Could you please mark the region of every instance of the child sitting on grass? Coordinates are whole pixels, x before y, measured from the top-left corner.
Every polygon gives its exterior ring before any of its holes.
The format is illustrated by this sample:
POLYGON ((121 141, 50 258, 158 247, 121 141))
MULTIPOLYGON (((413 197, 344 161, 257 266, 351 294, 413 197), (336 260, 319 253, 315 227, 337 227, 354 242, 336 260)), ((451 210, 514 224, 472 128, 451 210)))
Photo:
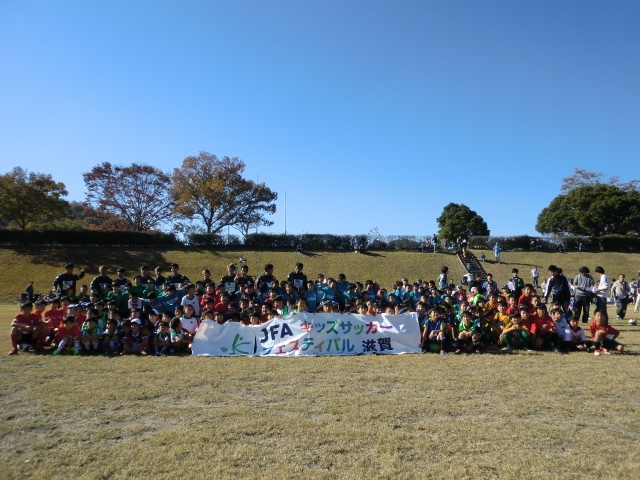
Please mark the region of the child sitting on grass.
POLYGON ((155 351, 157 356, 165 355, 171 353, 171 349, 172 343, 170 325, 164 321, 160 323, 158 331, 154 338, 154 345, 155 351))
POLYGON ((612 349, 622 352, 624 351, 624 346, 616 341, 616 339, 619 335, 620 332, 616 329, 610 326, 608 322, 608 316, 606 312, 601 310, 597 310, 594 315, 594 320, 590 325, 590 332, 592 336, 593 344, 595 348, 594 355, 598 356, 602 353, 609 354, 612 349))
POLYGON ((549 348, 558 353, 557 343, 558 341, 557 329, 550 315, 548 315, 546 305, 541 304, 536 307, 536 316, 532 323, 531 331, 532 339, 531 343, 534 349, 544 349, 549 348))
POLYGON ((46 324, 41 321, 39 315, 32 312, 33 308, 33 304, 28 301, 20 304, 20 313, 15 316, 11 324, 11 331, 10 336, 12 347, 8 355, 14 355, 18 353, 18 345, 21 344, 33 345, 36 352, 42 352, 49 330, 46 324))
POLYGON ((585 332, 580 326, 579 321, 580 320, 576 315, 569 318, 569 328, 565 329, 564 334, 564 347, 566 351, 588 351, 590 342, 588 342, 585 332))
POLYGON ((425 328, 423 332, 422 340, 420 346, 422 349, 423 353, 430 351, 440 351, 440 355, 445 355, 446 331, 446 323, 442 315, 441 308, 435 307, 429 310, 429 320, 425 324, 425 328))
POLYGON ((68 315, 63 318, 63 325, 60 327, 56 336, 57 346, 56 350, 53 353, 53 355, 58 355, 62 353, 66 347, 70 347, 72 343, 74 346, 70 351, 75 355, 80 355, 81 352, 80 347, 81 334, 80 330, 77 326, 75 316, 68 315))
POLYGON ((528 328, 523 324, 520 312, 514 312, 509 317, 508 323, 505 326, 500 337, 500 343, 507 345, 500 351, 509 352, 515 349, 525 349, 528 347, 530 338, 528 328))
POLYGON ((181 319, 178 317, 174 317, 171 322, 171 335, 172 349, 177 353, 184 352, 188 352, 191 342, 193 338, 186 329, 182 327, 181 319))
POLYGON ((102 332, 99 328, 97 322, 97 318, 93 316, 89 316, 83 325, 81 330, 82 338, 82 344, 84 345, 86 353, 92 353, 90 352, 98 353, 100 338, 102 332))
POLYGON ((118 355, 120 353, 121 345, 120 338, 117 331, 118 321, 117 316, 110 315, 110 317, 107 321, 107 325, 101 339, 102 352, 108 356, 118 355))
POLYGON ((458 347, 454 354, 461 354, 464 350, 471 351, 471 342, 473 352, 480 355, 480 346, 481 328, 479 324, 479 318, 475 319, 470 311, 465 311, 461 313, 461 320, 458 326, 458 347))
POLYGON ((148 355, 148 349, 149 337, 142 332, 142 323, 140 319, 135 319, 130 322, 131 334, 125 339, 123 339, 123 350, 120 355, 133 354, 139 354, 144 356, 148 355))

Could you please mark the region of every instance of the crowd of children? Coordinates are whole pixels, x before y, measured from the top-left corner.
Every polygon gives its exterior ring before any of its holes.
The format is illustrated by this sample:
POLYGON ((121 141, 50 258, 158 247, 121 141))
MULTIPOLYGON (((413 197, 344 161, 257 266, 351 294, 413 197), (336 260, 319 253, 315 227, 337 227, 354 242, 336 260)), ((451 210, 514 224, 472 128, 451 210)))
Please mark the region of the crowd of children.
MULTIPOLYGON (((177 264, 170 265, 171 274, 165 277, 158 266, 152 276, 146 264, 130 281, 120 267, 115 278, 109 278, 107 266, 102 266, 89 287, 83 285, 76 295, 77 284, 86 273, 74 274, 74 264, 65 264, 65 271, 54 280, 54 295, 48 300, 24 301, 11 325, 11 355, 27 349, 57 355, 67 352, 74 355, 160 355, 188 353, 201 321, 210 320, 218 323, 239 322, 247 325, 264 323, 274 318, 302 312, 356 313, 361 315, 396 314, 415 312, 421 329, 420 345, 423 352, 449 353, 480 353, 484 351, 547 350, 562 353, 593 350, 595 356, 625 349, 616 340, 620 332, 609 325, 606 308, 597 303, 588 333, 581 328, 579 315, 574 314, 573 296, 566 301, 560 289, 547 288, 540 297, 532 284, 525 284, 514 268, 509 282, 499 289, 492 276, 465 279, 464 285, 452 285, 448 279, 448 267, 442 267, 438 280, 409 282, 405 277, 387 290, 371 280, 350 282, 343 273, 334 278, 318 274, 316 281, 308 279, 299 262, 285 280, 278 281, 273 274, 273 264, 266 264, 262 275, 251 277, 247 264, 230 264, 219 282, 212 280, 210 270, 204 270, 200 279, 194 283, 181 273, 177 264)), ((553 265, 548 268, 551 275, 557 275, 559 269, 553 265)), ((587 323, 587 315, 581 321, 587 323)))

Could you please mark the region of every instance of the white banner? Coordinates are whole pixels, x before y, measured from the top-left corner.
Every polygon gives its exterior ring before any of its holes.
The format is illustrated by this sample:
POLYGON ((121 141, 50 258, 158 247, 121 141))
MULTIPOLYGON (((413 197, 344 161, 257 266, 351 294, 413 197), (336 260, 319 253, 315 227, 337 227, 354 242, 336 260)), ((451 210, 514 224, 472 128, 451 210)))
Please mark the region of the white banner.
POLYGON ((293 356, 379 354, 420 353, 420 331, 416 313, 397 315, 380 314, 375 316, 323 313, 318 314, 302 313, 272 320, 264 324, 246 326, 236 322, 225 323, 221 325, 209 320, 204 321, 199 328, 193 341, 192 350, 194 356, 293 356))

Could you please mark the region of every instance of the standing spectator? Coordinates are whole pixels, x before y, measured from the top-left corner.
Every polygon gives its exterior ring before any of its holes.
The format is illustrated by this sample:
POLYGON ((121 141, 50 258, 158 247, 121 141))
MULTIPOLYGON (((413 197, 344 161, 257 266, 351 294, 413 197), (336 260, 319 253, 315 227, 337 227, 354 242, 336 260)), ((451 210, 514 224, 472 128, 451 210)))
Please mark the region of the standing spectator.
POLYGON ((502 249, 500 245, 496 242, 493 248, 496 263, 501 263, 501 256, 500 256, 502 249))
POLYGON ((519 275, 519 270, 516 268, 512 268, 512 276, 509 282, 510 286, 510 290, 516 295, 516 298, 519 298, 522 294, 522 290, 524 286, 524 281, 519 275))
POLYGON ((532 283, 535 288, 539 288, 538 279, 539 281, 539 268, 540 267, 536 266, 531 270, 531 273, 532 283))
POLYGON ((570 300, 571 295, 570 290, 569 283, 566 276, 562 275, 560 270, 556 265, 551 265, 547 268, 550 275, 543 297, 546 303, 550 295, 552 298, 552 302, 560 304, 565 312, 566 313, 570 300))
POLYGON ((600 275, 598 280, 597 285, 595 285, 594 291, 596 295, 595 299, 596 301, 596 311, 600 310, 601 311, 606 310, 607 300, 607 296, 609 292, 610 286, 610 282, 609 278, 602 266, 597 266, 594 271, 600 275))
POLYGON ((75 267, 73 263, 69 263, 64 266, 65 272, 58 275, 55 279, 53 283, 53 288, 57 295, 60 296, 67 293, 69 288, 73 288, 74 292, 76 291, 76 285, 77 281, 83 278, 85 274, 85 269, 81 267, 80 274, 74 274, 73 271, 75 267))
POLYGON ((27 298, 28 302, 33 302, 34 300, 34 293, 35 295, 34 286, 34 281, 32 281, 25 287, 25 291, 27 298))
POLYGON ((616 318, 622 320, 625 316, 630 297, 630 288, 629 283, 625 281, 625 274, 620 274, 617 280, 613 284, 610 292, 615 301, 616 309, 616 318))
POLYGON ((590 274, 589 267, 583 266, 579 270, 579 275, 576 276, 574 280, 575 294, 575 306, 576 310, 575 314, 578 319, 582 316, 582 323, 588 323, 589 313, 591 301, 593 297, 593 291, 595 284, 593 277, 590 274))

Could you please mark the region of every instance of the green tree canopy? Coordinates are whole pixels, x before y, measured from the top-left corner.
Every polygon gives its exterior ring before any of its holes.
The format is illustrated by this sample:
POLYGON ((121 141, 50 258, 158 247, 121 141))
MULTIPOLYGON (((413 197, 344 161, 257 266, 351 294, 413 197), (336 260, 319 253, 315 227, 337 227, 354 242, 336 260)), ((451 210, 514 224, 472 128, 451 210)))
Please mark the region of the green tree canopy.
POLYGON ((538 217, 536 228, 540 233, 549 233, 565 235, 576 235, 597 237, 608 234, 637 234, 640 228, 640 193, 636 190, 625 190, 619 186, 610 184, 594 183, 576 187, 554 198, 548 207, 544 208, 538 217))
POLYGON ((16 222, 21 229, 25 230, 30 224, 63 214, 68 206, 68 202, 61 197, 68 195, 64 183, 55 182, 50 175, 32 172, 30 173, 20 167, 16 167, 10 172, 0 176, 0 218, 16 222))
POLYGON ((450 203, 444 207, 441 216, 437 218, 439 229, 439 237, 451 240, 454 240, 459 237, 482 236, 489 236, 490 232, 483 218, 464 204, 450 203))

